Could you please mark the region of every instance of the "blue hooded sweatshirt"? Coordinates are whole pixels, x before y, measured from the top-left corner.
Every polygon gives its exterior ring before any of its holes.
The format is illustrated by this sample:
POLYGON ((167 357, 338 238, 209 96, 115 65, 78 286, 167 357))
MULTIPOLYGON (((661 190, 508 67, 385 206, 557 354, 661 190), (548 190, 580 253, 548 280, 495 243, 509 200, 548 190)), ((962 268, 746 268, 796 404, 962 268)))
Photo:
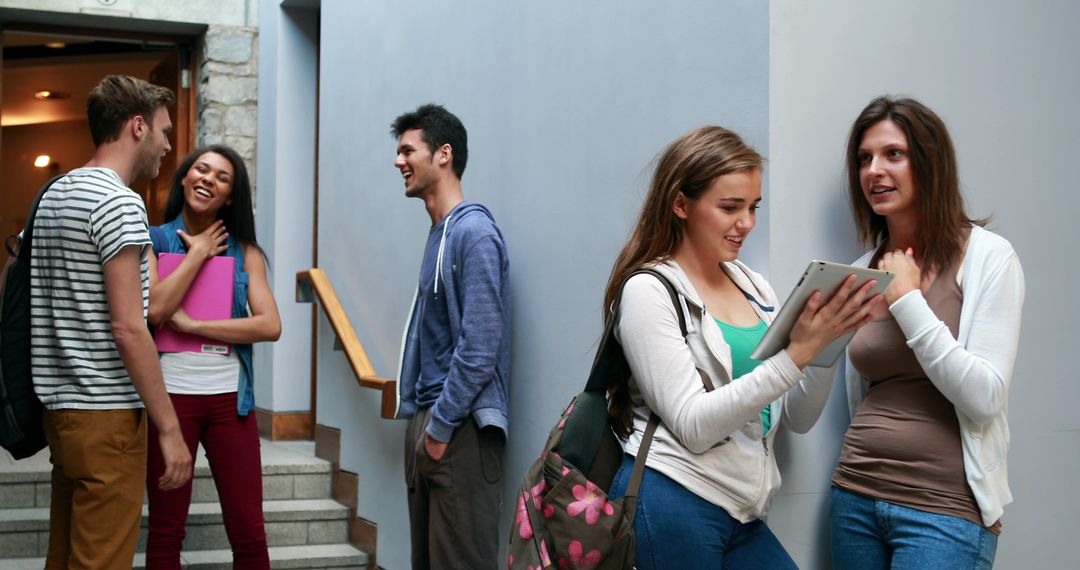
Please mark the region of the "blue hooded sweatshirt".
POLYGON ((422 407, 432 406, 432 417, 426 432, 436 440, 448 443, 455 429, 472 415, 481 429, 492 425, 508 432, 508 395, 510 360, 510 298, 508 253, 502 235, 489 211, 479 203, 461 202, 432 231, 421 272, 421 281, 431 282, 431 290, 417 290, 404 331, 399 371, 397 418, 410 418, 422 407), (446 312, 438 318, 425 318, 425 311, 430 306, 446 312), (446 323, 447 329, 439 329, 437 323, 446 323))

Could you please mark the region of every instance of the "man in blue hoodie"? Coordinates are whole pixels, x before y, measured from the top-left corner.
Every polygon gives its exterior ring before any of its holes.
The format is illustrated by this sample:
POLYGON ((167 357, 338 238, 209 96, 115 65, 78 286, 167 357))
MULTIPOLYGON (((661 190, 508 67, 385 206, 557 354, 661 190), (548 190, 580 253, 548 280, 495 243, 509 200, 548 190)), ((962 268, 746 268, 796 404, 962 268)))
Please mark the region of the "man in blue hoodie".
POLYGON ((508 392, 510 357, 510 296, 507 248, 490 212, 481 205, 464 201, 460 182, 467 162, 467 133, 460 120, 440 105, 428 104, 398 117, 390 127, 398 142, 395 164, 403 176, 406 196, 422 199, 432 222, 422 262, 417 293, 406 325, 400 366, 397 418, 410 418, 405 445, 405 466, 409 505, 413 568, 496 568, 503 452, 508 428, 508 392))

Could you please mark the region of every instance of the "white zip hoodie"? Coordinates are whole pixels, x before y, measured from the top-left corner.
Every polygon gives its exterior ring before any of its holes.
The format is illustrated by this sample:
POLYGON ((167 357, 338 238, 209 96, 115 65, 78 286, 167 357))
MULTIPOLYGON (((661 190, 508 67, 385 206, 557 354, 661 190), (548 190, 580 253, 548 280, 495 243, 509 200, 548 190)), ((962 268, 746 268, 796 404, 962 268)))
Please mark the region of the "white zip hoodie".
MULTIPOLYGON (((653 266, 668 278, 678 292, 689 332, 684 341, 668 292, 655 276, 639 275, 630 278, 624 287, 616 332, 632 371, 630 389, 634 412, 634 430, 625 446, 627 453, 636 454, 651 411, 663 420, 656 433, 645 464, 679 483, 691 492, 720 507, 742 523, 763 517, 781 478, 770 448, 780 423, 787 422, 794 431, 804 432, 812 426, 833 382, 831 377, 808 381, 784 351, 762 362, 755 370, 732 382, 730 350, 717 323, 707 312, 689 279, 673 259, 653 266), (773 427, 763 440, 760 410, 770 404, 773 427), (708 375, 716 390, 705 391, 700 374, 708 375)), ((770 324, 776 311, 777 297, 764 278, 737 261, 723 264, 725 271, 751 300, 747 300, 761 318, 770 324)))

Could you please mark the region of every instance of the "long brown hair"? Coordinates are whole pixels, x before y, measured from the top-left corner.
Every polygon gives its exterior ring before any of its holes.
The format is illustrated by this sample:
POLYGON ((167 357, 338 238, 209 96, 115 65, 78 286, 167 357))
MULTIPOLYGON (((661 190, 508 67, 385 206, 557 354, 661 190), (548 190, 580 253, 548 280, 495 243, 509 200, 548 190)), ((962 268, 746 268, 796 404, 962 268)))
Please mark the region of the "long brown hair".
POLYGON ((909 158, 915 187, 918 210, 917 241, 923 252, 923 274, 933 269, 943 270, 959 258, 965 233, 972 224, 985 225, 986 219, 972 219, 966 213, 960 189, 957 159, 951 138, 944 123, 937 114, 913 98, 882 96, 871 101, 862 111, 852 126, 847 145, 846 164, 850 205, 860 238, 869 246, 878 248, 873 261, 879 259, 889 238, 886 217, 875 214, 863 193, 860 178, 859 148, 866 130, 881 121, 890 120, 900 127, 907 137, 909 158))
MULTIPOLYGON (((668 145, 658 158, 648 193, 632 233, 616 259, 607 284, 604 299, 605 320, 611 317, 609 312, 624 282, 633 272, 651 261, 669 259, 681 242, 685 222, 676 216, 673 209, 675 199, 681 192, 688 200, 696 200, 710 187, 716 178, 728 174, 758 170, 765 161, 760 154, 744 142, 736 133, 718 126, 705 126, 686 133, 668 145)), ((626 437, 632 432, 632 409, 627 382, 609 386, 609 414, 616 432, 621 437, 626 437)))

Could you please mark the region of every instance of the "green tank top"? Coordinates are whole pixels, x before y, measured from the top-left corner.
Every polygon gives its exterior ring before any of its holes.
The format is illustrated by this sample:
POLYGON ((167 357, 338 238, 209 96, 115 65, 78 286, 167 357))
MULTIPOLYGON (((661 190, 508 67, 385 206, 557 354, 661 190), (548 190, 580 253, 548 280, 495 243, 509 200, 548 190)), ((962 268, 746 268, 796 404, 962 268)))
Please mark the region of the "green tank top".
MULTIPOLYGON (((764 335, 768 327, 764 321, 759 319, 756 325, 749 327, 739 327, 714 319, 722 331, 725 340, 731 349, 732 365, 732 377, 736 379, 754 370, 762 361, 749 357, 764 335)), ((763 434, 767 434, 771 427, 771 415, 769 407, 765 407, 760 414, 763 427, 763 434)))

